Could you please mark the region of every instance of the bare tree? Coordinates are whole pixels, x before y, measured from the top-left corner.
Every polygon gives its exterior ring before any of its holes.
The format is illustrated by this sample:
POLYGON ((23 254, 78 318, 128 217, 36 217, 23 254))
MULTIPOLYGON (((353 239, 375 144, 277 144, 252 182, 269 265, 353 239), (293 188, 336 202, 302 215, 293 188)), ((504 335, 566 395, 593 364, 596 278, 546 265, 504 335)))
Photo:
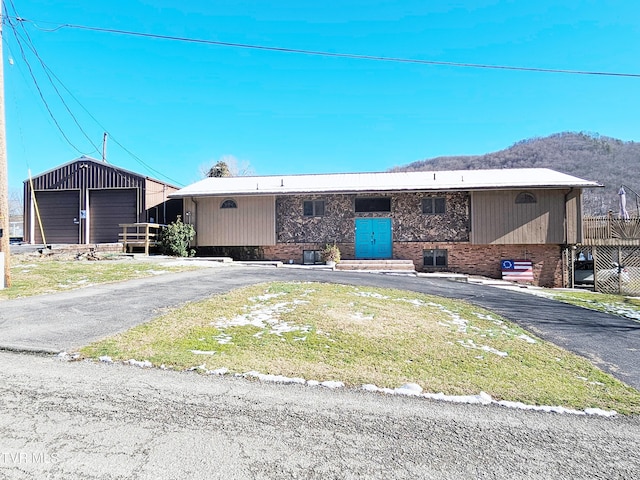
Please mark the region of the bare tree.
POLYGON ((9 216, 16 216, 23 215, 23 191, 17 188, 13 188, 9 190, 9 197, 8 201, 9 205, 9 216))

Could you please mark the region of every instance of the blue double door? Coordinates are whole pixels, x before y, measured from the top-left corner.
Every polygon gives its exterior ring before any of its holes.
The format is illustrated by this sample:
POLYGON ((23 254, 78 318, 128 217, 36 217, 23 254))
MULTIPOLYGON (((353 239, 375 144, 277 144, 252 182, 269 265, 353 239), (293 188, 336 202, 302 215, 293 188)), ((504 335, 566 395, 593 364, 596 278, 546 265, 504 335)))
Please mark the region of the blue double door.
POLYGON ((355 220, 355 255, 356 259, 388 259, 392 257, 392 226, 390 218, 359 218, 355 220))

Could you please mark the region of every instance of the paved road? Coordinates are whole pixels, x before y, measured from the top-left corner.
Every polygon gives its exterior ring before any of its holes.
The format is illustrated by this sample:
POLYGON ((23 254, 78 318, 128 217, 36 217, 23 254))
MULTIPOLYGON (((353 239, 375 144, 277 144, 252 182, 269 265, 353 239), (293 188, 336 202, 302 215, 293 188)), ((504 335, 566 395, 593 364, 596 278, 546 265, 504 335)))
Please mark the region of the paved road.
POLYGON ((540 478, 577 479, 636 479, 640 462, 640 417, 591 417, 518 411, 495 406, 458 405, 415 398, 388 396, 347 389, 330 390, 319 387, 261 384, 244 380, 89 362, 64 362, 54 357, 0 352, 0 478, 8 480, 41 478, 58 479, 258 479, 467 478, 525 479, 540 478))
POLYGON ((640 390, 640 323, 612 315, 586 310, 529 294, 429 277, 346 272, 293 268, 229 266, 165 275, 122 283, 107 284, 62 293, 2 302, 0 310, 0 349, 47 351, 72 351, 90 342, 124 330, 155 317, 162 310, 245 285, 275 280, 323 281, 397 288, 467 300, 501 314, 541 337, 588 358, 599 367, 640 390))

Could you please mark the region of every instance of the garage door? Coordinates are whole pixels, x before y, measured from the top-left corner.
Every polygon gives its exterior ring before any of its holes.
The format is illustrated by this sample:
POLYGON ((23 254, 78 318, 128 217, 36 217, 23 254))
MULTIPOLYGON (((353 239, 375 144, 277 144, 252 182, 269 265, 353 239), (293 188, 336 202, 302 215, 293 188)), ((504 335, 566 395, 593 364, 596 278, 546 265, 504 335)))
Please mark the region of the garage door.
POLYGON ((90 243, 115 243, 119 239, 118 235, 122 230, 118 225, 122 223, 133 223, 137 222, 137 211, 136 190, 132 189, 114 189, 110 190, 94 190, 89 192, 89 203, 90 243))
MULTIPOLYGON (((79 213, 80 195, 79 191, 36 191, 35 195, 44 231, 44 235, 47 243, 75 244, 79 243, 79 234, 80 230, 79 219, 79 213)), ((44 243, 42 236, 39 222, 36 214, 35 221, 35 243, 39 244, 44 243)))

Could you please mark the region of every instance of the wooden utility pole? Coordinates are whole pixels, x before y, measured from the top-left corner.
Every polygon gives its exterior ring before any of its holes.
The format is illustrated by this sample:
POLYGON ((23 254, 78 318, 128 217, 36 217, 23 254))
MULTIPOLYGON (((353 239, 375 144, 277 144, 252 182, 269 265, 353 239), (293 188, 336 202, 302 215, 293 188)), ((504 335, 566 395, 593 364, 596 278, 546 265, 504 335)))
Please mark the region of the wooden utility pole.
POLYGON ((3 54, 2 49, 2 23, 3 21, 2 12, 0 9, 0 233, 0 252, 3 256, 4 270, 4 282, 0 283, 8 287, 11 283, 10 270, 10 242, 9 219, 8 188, 8 180, 7 157, 6 140, 5 119, 4 96, 3 54))

